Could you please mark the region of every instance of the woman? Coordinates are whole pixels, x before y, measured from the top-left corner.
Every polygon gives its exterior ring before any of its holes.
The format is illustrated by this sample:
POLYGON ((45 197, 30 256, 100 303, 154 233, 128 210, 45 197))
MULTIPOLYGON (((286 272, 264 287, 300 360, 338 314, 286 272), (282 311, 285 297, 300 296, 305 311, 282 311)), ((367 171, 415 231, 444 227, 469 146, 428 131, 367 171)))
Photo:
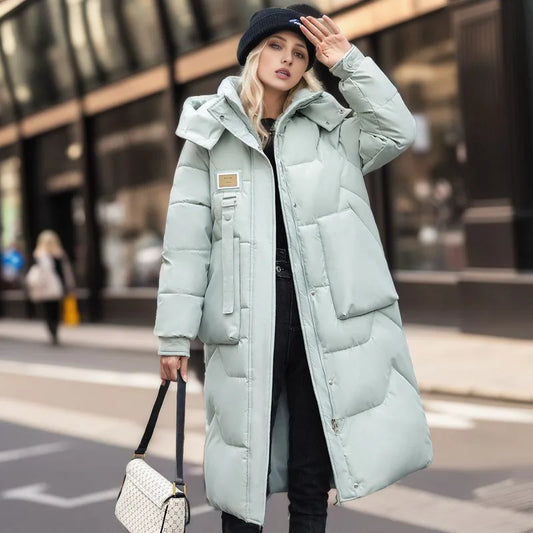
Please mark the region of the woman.
POLYGON ((33 255, 36 263, 32 268, 35 274, 29 272, 27 281, 30 299, 34 302, 40 302, 42 306, 47 326, 51 337, 51 341, 54 345, 58 345, 58 330, 61 313, 61 304, 65 295, 74 291, 75 287, 74 275, 69 261, 57 233, 51 230, 44 230, 39 234, 33 255))
POLYGON ((407 149, 414 139, 414 121, 394 86, 372 60, 350 44, 334 22, 324 15, 323 22, 288 9, 268 8, 254 14, 236 52, 243 73, 223 79, 217 94, 186 99, 176 133, 185 139, 171 194, 164 244, 155 331, 158 336, 162 379, 177 380, 177 370, 186 379, 190 340, 197 336, 204 343, 206 428, 204 467, 207 500, 222 512, 223 532, 262 531, 267 495, 288 491, 291 533, 325 532, 329 488, 335 487, 338 503, 368 495, 427 465, 432 461, 432 444, 401 323, 397 295, 386 263, 362 176, 382 166, 407 149), (345 108, 321 88, 311 70, 315 57, 340 79, 339 87, 351 108, 345 108))

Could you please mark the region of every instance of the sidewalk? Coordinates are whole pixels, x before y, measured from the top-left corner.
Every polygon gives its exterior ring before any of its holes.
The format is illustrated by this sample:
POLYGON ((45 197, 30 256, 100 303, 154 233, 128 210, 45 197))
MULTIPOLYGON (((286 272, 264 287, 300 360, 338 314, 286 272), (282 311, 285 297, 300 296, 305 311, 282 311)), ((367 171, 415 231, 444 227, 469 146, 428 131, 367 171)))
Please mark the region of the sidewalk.
MULTIPOLYGON (((456 395, 526 402, 533 402, 533 341, 461 333, 453 328, 413 325, 406 324, 405 328, 417 378, 421 392, 436 392, 456 395)), ((156 353, 157 341, 149 327, 85 324, 75 329, 63 327, 61 331, 61 340, 65 345, 98 347, 156 353)), ((5 319, 0 321, 0 338, 16 339, 41 343, 48 342, 43 322, 5 319)), ((201 344, 196 340, 194 347, 201 348, 201 344)))

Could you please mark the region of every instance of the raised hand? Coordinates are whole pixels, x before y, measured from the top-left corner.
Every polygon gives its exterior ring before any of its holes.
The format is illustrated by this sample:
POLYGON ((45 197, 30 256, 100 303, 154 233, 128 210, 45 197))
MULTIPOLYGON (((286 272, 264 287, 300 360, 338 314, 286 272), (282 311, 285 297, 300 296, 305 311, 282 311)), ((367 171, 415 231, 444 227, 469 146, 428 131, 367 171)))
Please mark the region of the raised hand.
POLYGON ((309 41, 316 47, 316 58, 322 63, 329 68, 336 64, 346 53, 351 48, 351 44, 343 34, 337 24, 325 14, 321 19, 325 22, 321 22, 313 16, 299 17, 302 22, 301 30, 309 41))

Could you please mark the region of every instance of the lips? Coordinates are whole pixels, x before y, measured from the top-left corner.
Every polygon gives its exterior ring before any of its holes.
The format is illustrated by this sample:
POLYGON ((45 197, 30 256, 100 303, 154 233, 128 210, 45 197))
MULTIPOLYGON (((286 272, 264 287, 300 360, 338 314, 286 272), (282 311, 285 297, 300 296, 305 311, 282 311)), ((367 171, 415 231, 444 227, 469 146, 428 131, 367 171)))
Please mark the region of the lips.
POLYGON ((291 76, 290 72, 286 69, 280 69, 276 71, 277 76, 283 79, 287 79, 291 76))

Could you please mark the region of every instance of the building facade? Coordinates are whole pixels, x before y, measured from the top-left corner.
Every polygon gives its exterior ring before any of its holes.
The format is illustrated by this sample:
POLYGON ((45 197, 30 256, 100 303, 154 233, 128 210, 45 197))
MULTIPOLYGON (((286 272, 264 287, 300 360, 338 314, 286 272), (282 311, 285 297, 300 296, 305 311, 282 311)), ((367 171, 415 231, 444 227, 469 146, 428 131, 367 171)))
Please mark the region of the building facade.
MULTIPOLYGON (((214 93, 222 77, 239 72, 234 50, 252 12, 269 5, 290 6, 290 0, 20 0, 0 17, 0 242, 2 258, 1 312, 6 317, 33 316, 22 285, 38 232, 49 227, 59 232, 75 267, 82 312, 86 320, 152 325, 168 196, 181 143, 173 134, 183 100, 189 95, 214 93)), ((367 184, 389 262, 399 292, 404 320, 459 327, 464 331, 533 338, 533 102, 533 0, 317 0, 313 3, 336 20, 348 38, 374 59, 395 83, 417 122, 417 137, 412 148, 381 170, 367 177, 367 184)), ((324 77, 326 88, 340 98, 335 80, 324 77)))

